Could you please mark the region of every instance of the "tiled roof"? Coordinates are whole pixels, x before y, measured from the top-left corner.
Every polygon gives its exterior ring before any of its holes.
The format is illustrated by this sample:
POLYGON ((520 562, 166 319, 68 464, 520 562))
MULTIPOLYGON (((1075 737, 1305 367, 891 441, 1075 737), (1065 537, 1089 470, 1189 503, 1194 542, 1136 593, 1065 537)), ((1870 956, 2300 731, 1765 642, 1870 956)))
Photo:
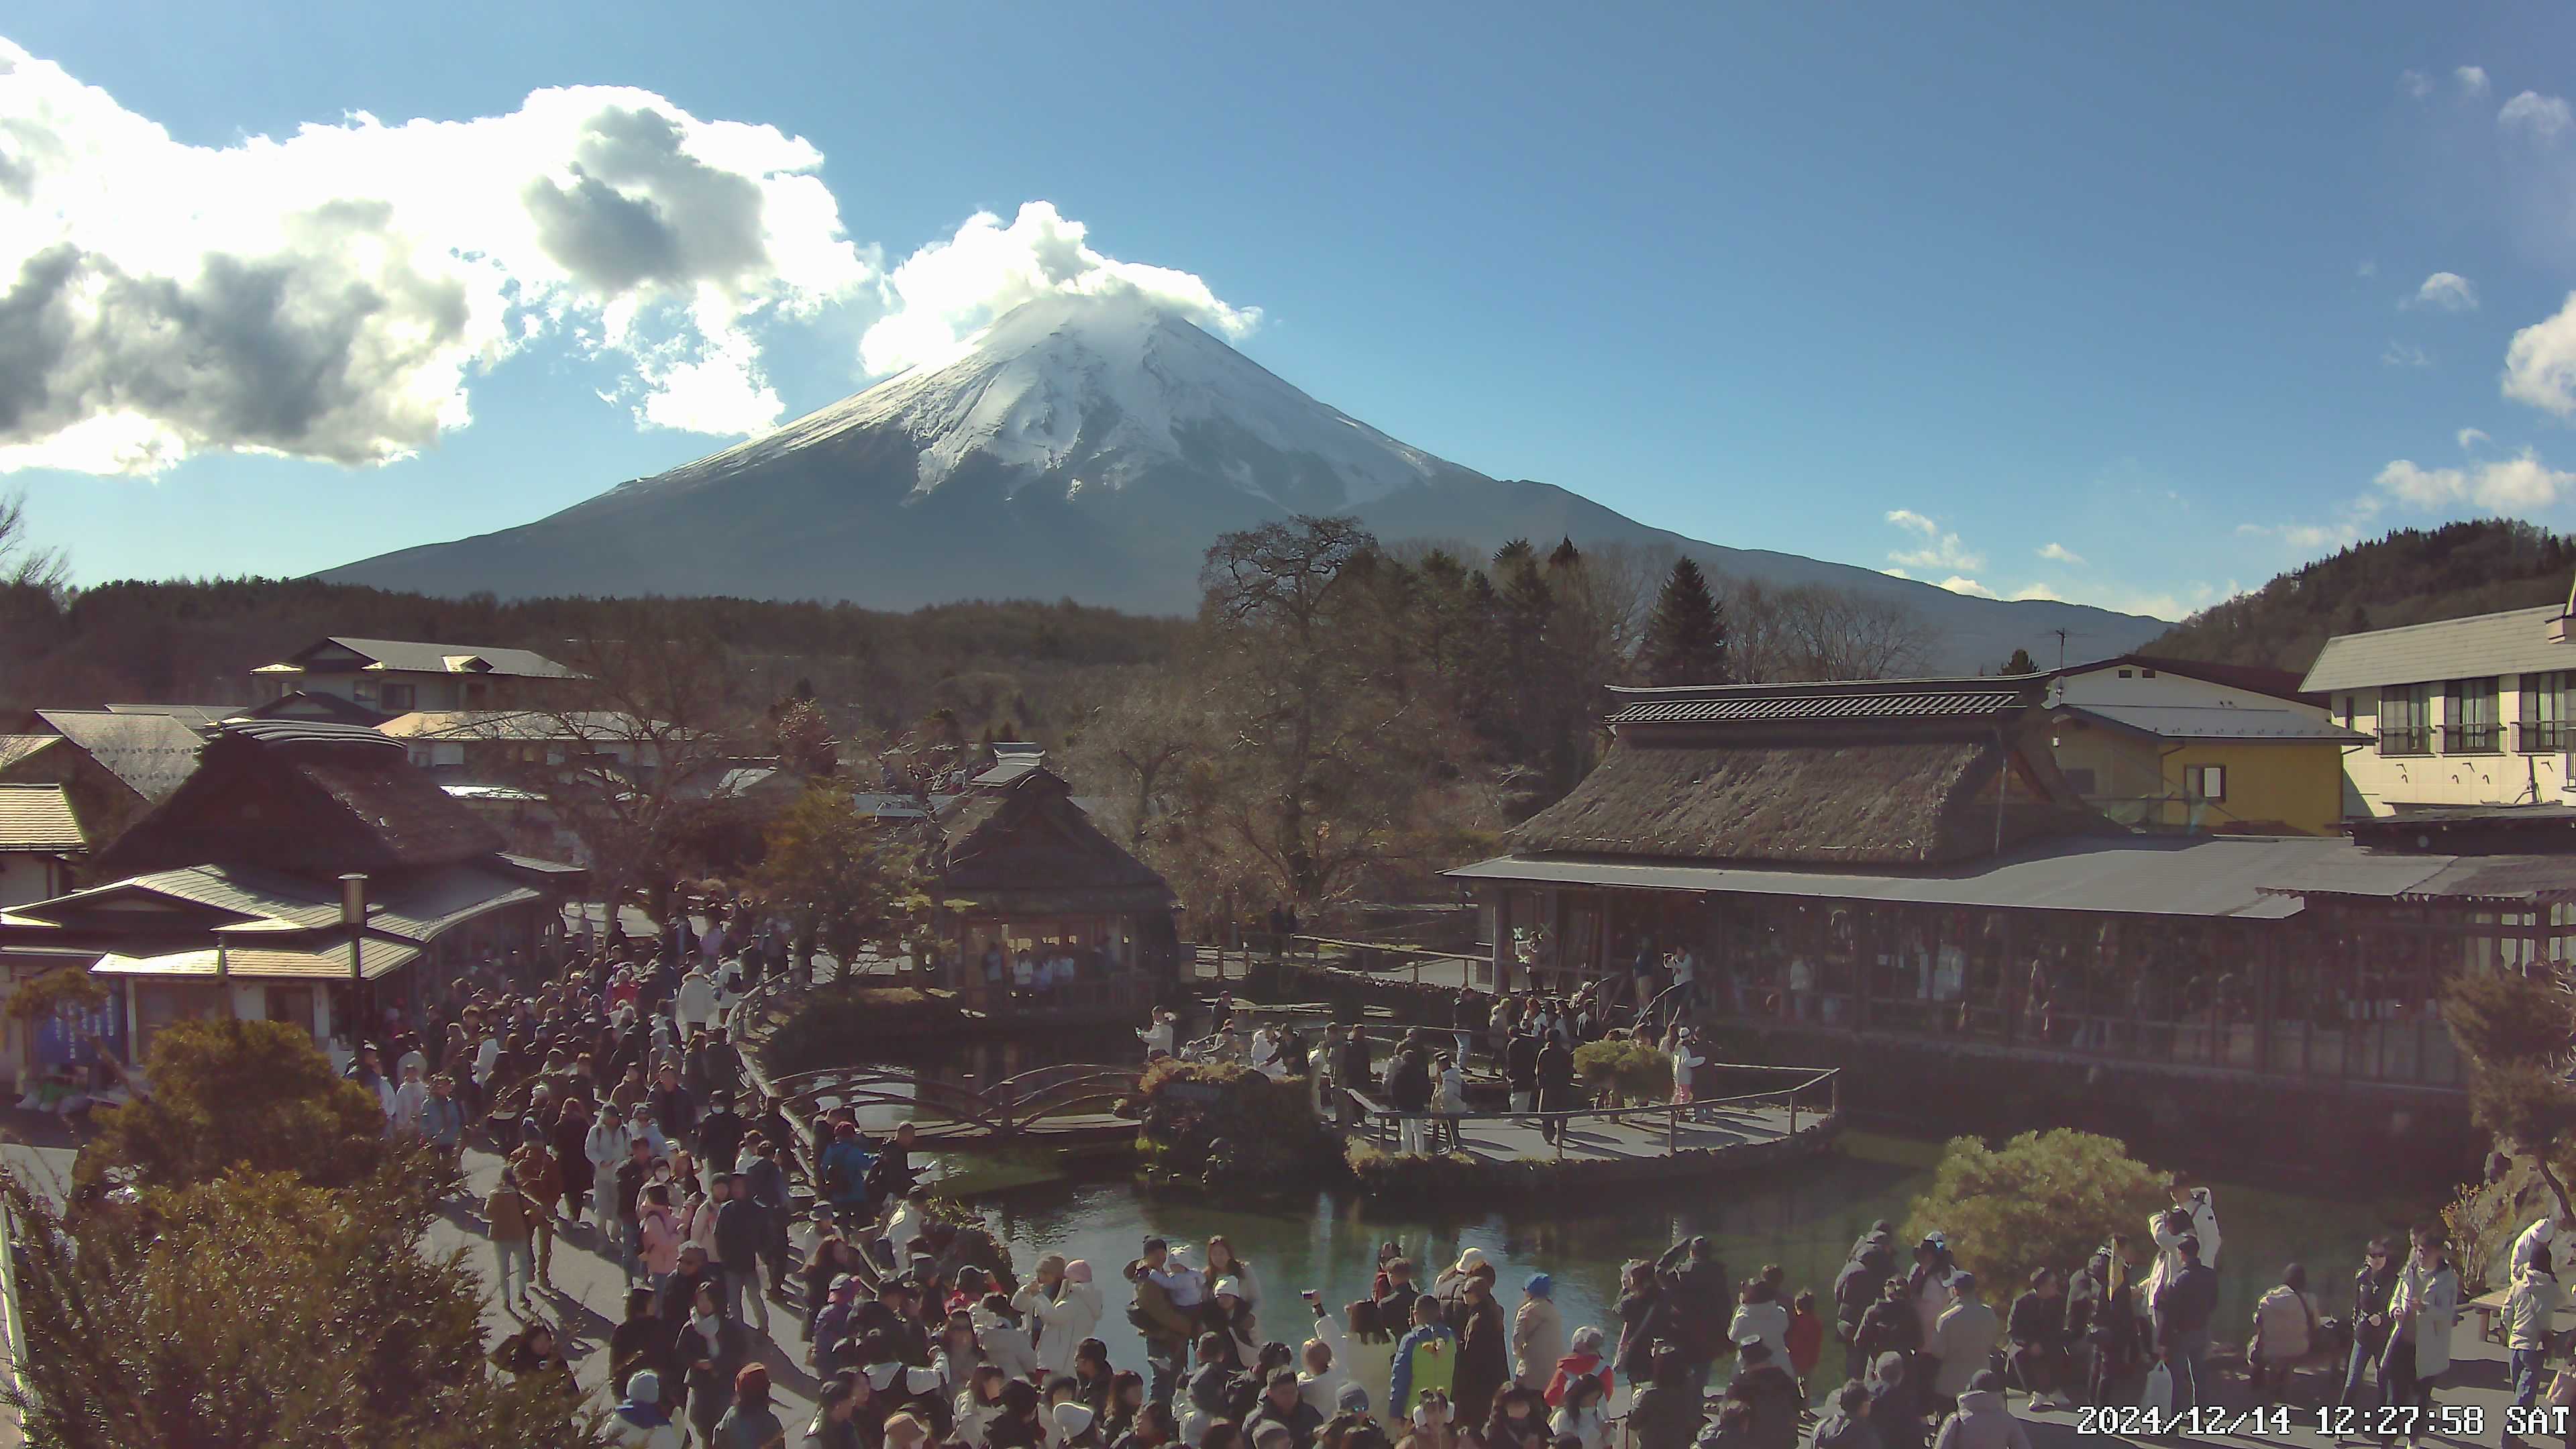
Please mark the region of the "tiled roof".
POLYGON ((1611 724, 1748 723, 1776 721, 1975 718, 2005 713, 2035 702, 2046 683, 2046 676, 1960 679, 1876 680, 1653 688, 1612 688, 1617 705, 1611 724))
POLYGON ((17 852, 64 853, 85 850, 87 843, 64 787, 56 784, 0 784, 0 851, 17 852))
POLYGON ((39 710, 36 718, 88 754, 148 802, 157 803, 171 795, 194 773, 203 741, 194 730, 165 714, 117 714, 102 710, 39 710))
POLYGON ((2328 640, 2301 686, 2310 693, 2559 670, 2576 669, 2576 641, 2557 643, 2548 638, 2551 622, 2565 612, 2553 605, 2339 636, 2328 640))

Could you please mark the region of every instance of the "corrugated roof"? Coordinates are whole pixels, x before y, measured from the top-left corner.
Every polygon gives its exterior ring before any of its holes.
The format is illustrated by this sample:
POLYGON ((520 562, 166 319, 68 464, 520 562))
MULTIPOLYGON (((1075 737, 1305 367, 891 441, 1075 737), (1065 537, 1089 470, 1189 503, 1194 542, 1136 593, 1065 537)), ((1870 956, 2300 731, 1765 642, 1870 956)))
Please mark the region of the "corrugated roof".
POLYGON ((2554 643, 2548 638, 2550 623, 2564 612, 2554 605, 2333 637, 2327 642, 2301 686, 2312 693, 2576 668, 2576 642, 2554 643))
POLYGON ((159 714, 118 714, 107 711, 39 710, 36 718, 91 756, 148 802, 159 803, 177 790, 196 769, 203 741, 194 731, 170 716, 159 714))
POLYGON ((73 810, 66 788, 58 784, 0 784, 0 851, 56 854, 86 850, 87 839, 73 810))
POLYGON ((2328 741, 2340 743, 2365 743, 2371 738, 2307 711, 2290 708, 2242 708, 2222 706, 2087 704, 2060 707, 2059 715, 2085 717, 2113 727, 2165 739, 2228 739, 2258 741, 2328 741))
POLYGON ((1910 903, 2212 918, 2281 919, 2303 909, 2296 895, 2267 891, 2267 883, 2301 876, 2380 883, 2424 879, 2448 865, 2450 857, 2380 857, 2340 839, 2305 837, 2128 837, 2063 838, 2024 848, 1971 869, 1913 872, 1851 872, 1564 855, 1503 856, 1446 872, 1459 879, 1910 903))
POLYGON ((971 777, 968 784, 980 788, 996 788, 1008 786, 1042 768, 1041 757, 1033 755, 1012 755, 1004 758, 992 766, 971 777))
MULTIPOLYGON (((348 979, 350 972, 348 949, 344 943, 310 950, 283 948, 224 948, 220 965, 226 975, 248 979, 348 979)), ((218 974, 218 951, 205 948, 141 958, 110 952, 90 968, 96 974, 123 976, 213 978, 218 974)), ((379 979, 419 958, 420 948, 405 943, 369 938, 360 942, 360 971, 365 980, 379 979)))
POLYGON ((383 669, 408 672, 441 673, 469 673, 550 678, 577 678, 576 672, 534 651, 510 648, 330 636, 327 641, 368 659, 383 669))

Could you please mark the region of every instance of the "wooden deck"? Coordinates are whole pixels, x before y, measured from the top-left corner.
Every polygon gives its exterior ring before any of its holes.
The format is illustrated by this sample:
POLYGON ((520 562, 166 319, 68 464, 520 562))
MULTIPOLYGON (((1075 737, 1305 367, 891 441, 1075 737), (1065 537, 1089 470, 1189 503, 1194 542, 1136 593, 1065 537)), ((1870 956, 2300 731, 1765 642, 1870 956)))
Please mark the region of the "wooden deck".
MULTIPOLYGON (((1674 1122, 1669 1132, 1663 1115, 1622 1120, 1575 1118, 1566 1123, 1561 1147, 1545 1140, 1536 1122, 1496 1118, 1471 1118, 1460 1121, 1459 1151, 1475 1161, 1501 1163, 1525 1159, 1580 1161, 1642 1161, 1664 1158, 1679 1152, 1705 1151, 1780 1140, 1792 1135, 1789 1110, 1775 1107, 1712 1107, 1707 1120, 1674 1122)), ((1800 1114, 1799 1128, 1811 1128, 1823 1121, 1822 1114, 1809 1110, 1800 1114)))

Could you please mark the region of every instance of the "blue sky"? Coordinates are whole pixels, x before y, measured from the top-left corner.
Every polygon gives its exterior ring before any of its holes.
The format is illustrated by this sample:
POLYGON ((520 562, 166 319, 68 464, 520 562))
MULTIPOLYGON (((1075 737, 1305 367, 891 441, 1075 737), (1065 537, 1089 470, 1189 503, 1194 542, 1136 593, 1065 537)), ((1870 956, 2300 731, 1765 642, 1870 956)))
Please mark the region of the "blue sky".
POLYGON ((0 28, 33 59, 0 80, 0 159, 56 158, 31 212, 0 188, 0 262, 22 268, 59 230, 92 279, 176 278, 178 297, 210 254, 281 268, 290 289, 375 254, 374 221, 313 221, 317 187, 383 190, 411 245, 479 249, 485 224, 509 232, 470 356, 417 352, 380 367, 386 397, 332 397, 325 422, 265 416, 260 381, 208 375, 271 350, 177 356, 157 338, 75 330, 36 383, 42 405, 0 396, 0 462, 82 578, 303 572, 392 548, 516 524, 729 442, 699 427, 809 410, 865 383, 860 340, 900 306, 962 332, 981 293, 960 248, 938 299, 889 292, 892 269, 989 211, 988 243, 1033 201, 1086 228, 1094 262, 1172 268, 1208 305, 1260 311, 1240 346, 1289 381, 1409 442, 1496 476, 1542 478, 1691 536, 2173 616, 2384 527, 2500 511, 2568 527, 2576 499, 2576 158, 2570 13, 2544 6, 2133 7, 941 6, 714 7, 456 6, 427 8, 42 7, 0 28), (740 143, 695 145, 770 195, 768 250, 748 264, 711 234, 656 284, 624 259, 586 267, 530 252, 520 203, 569 123, 530 94, 568 86, 632 87, 740 143), (203 231, 134 200, 194 186, 222 219, 203 231), (219 155, 312 124, 338 136, 219 155), (38 66, 106 94, 74 105, 38 66), (516 129, 411 127, 519 115, 516 129))

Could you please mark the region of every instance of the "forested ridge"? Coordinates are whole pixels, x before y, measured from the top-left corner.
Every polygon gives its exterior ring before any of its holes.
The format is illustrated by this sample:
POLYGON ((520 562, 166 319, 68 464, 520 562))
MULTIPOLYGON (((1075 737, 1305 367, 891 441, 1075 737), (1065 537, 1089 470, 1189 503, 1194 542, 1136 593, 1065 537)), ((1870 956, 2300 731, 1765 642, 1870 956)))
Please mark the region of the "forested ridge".
POLYGON ((2280 575, 2259 588, 2196 614, 2147 645, 2141 652, 2153 655, 2270 667, 2304 673, 2331 636, 2566 602, 2576 570, 2576 540, 2521 521, 2490 519, 2392 531, 2280 575))

